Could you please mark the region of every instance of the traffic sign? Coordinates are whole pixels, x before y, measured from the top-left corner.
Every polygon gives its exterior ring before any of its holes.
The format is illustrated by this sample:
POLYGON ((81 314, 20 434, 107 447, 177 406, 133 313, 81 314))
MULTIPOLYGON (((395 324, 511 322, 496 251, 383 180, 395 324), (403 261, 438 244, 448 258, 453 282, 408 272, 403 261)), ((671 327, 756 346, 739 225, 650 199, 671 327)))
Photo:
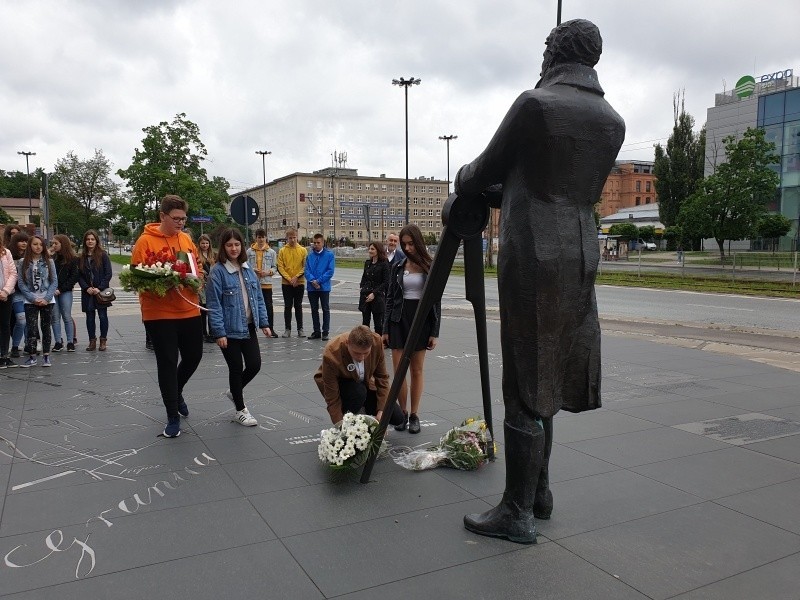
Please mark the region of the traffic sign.
POLYGON ((232 218, 238 223, 242 225, 251 225, 257 221, 259 214, 259 208, 257 203, 252 197, 239 195, 233 200, 230 207, 230 213, 232 218))

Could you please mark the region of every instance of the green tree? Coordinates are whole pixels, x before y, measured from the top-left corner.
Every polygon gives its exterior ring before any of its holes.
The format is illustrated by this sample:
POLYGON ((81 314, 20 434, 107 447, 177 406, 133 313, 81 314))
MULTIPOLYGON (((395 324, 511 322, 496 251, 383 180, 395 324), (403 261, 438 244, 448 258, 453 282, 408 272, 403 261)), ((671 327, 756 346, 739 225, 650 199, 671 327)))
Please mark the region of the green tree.
POLYGON ((119 185, 110 179, 111 164, 101 150, 96 149, 93 156, 87 159, 81 159, 71 151, 63 158, 58 160, 49 184, 51 201, 51 222, 65 223, 68 231, 74 235, 79 236, 88 229, 99 229, 105 226, 108 220, 105 214, 111 201, 119 194, 119 185))
MULTIPOLYGON (((0 197, 11 198, 28 198, 28 178, 26 172, 18 171, 6 171, 0 170, 0 197)), ((30 188, 32 198, 38 199, 42 178, 44 172, 42 168, 37 168, 30 174, 30 188)))
POLYGON ((645 241, 649 242, 653 242, 655 238, 655 227, 651 225, 647 225, 638 228, 639 237, 645 241))
POLYGON ((655 188, 658 196, 660 221, 667 227, 677 224, 677 217, 682 205, 695 191, 699 182, 703 180, 705 148, 705 127, 698 133, 694 133, 693 128, 695 124, 694 118, 685 112, 683 92, 673 95, 674 126, 665 148, 657 143, 655 147, 654 173, 656 177, 655 188))
POLYGON ((128 240, 131 235, 131 231, 129 227, 124 223, 120 223, 113 224, 111 229, 112 233, 117 240, 128 240))
POLYGON ((773 253, 775 252, 777 239, 788 234, 792 227, 792 221, 784 215, 779 213, 763 214, 757 224, 757 229, 759 236, 765 239, 770 239, 773 253))
POLYGON ((186 113, 179 113, 171 122, 163 121, 156 125, 143 128, 145 136, 142 140, 142 147, 135 149, 131 164, 127 169, 120 169, 117 174, 125 180, 129 191, 129 197, 115 205, 116 212, 127 221, 133 221, 139 225, 156 220, 158 207, 162 197, 168 194, 178 194, 188 202, 190 213, 202 213, 212 217, 214 223, 228 223, 226 211, 229 183, 222 177, 209 178, 203 164, 208 153, 200 138, 200 131, 197 125, 186 118, 186 113))
POLYGON ((609 229, 609 235, 618 236, 625 240, 634 240, 639 238, 639 229, 634 223, 625 223, 614 223, 609 229))
POLYGON ((8 213, 1 208, 0 209, 0 224, 8 224, 13 222, 14 220, 8 213))
POLYGON ((683 235, 682 227, 676 226, 665 227, 663 238, 667 243, 667 250, 675 250, 680 242, 682 245, 683 235))
POLYGON ((713 237, 717 243, 720 251, 720 257, 724 260, 724 241, 729 240, 739 240, 757 234, 757 223, 765 212, 767 203, 774 199, 780 177, 768 166, 779 159, 774 153, 774 143, 765 141, 764 130, 748 128, 740 140, 736 140, 735 135, 724 138, 726 162, 720 165, 715 173, 704 179, 697 191, 684 203, 679 214, 678 223, 688 236, 713 237))

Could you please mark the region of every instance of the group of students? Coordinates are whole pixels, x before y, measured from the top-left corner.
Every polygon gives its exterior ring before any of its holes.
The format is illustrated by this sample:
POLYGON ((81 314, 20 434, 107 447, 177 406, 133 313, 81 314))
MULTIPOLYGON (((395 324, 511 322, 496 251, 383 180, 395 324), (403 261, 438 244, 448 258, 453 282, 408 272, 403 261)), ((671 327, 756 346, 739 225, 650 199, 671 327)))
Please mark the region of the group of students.
MULTIPOLYGON (((168 418, 162 435, 171 439, 181 434, 181 419, 189 416, 189 407, 182 393, 201 360, 203 336, 218 344, 228 367, 228 398, 235 406, 234 420, 245 427, 258 425, 244 402, 244 389, 262 368, 258 330, 268 337, 275 337, 271 306, 271 279, 277 270, 281 275, 286 309, 286 332, 291 332, 291 307, 296 309, 298 332, 302 332, 302 313, 294 298, 303 296, 294 290, 307 280, 312 293, 329 292, 334 262, 313 264, 309 272, 304 249, 297 242, 297 230, 287 230, 287 243, 277 255, 268 247, 264 230, 256 231, 256 242, 248 249, 238 229, 225 229, 220 235, 216 252, 211 246, 211 240, 201 236, 198 247, 183 229, 189 205, 177 195, 166 195, 161 202, 159 222, 147 225, 132 252, 132 265, 142 260, 149 250, 172 248, 174 252, 192 252, 205 279, 202 298, 187 288, 170 290, 164 298, 147 292, 139 293, 143 321, 155 353, 159 386, 168 418), (288 247, 289 254, 280 255, 288 247)), ((329 341, 316 379, 333 420, 338 422, 343 409, 380 415, 385 406, 387 390, 383 347, 391 347, 394 365, 398 364, 432 260, 417 227, 409 224, 398 236, 406 254, 399 253, 387 276, 361 278, 366 304, 385 299, 385 315, 375 321, 381 333, 374 333, 362 325, 329 341)), ((399 400, 393 408, 392 422, 398 430, 420 431, 417 413, 424 384, 423 371, 425 352, 434 349, 439 332, 440 308, 438 301, 427 317, 425 331, 411 358, 411 412, 407 410, 405 383, 399 400)), ((365 271, 385 271, 376 264, 386 260, 381 244, 371 244, 369 264, 365 264, 365 271)), ((315 332, 327 339, 329 320, 315 320, 315 332)), ((319 236, 320 248, 313 250, 319 259, 323 257, 324 241, 319 236)))
POLYGON ((110 259, 103 249, 97 232, 89 229, 83 236, 80 256, 74 252, 72 243, 66 235, 55 235, 48 249, 42 236, 28 234, 17 226, 7 225, 0 243, 0 369, 17 367, 30 368, 38 365, 38 346, 41 342, 42 367, 52 366, 50 353, 64 350, 74 353, 77 343, 74 320, 72 316, 73 290, 76 283, 81 287, 81 309, 86 315, 86 325, 89 342, 88 351, 97 350, 96 319, 100 322, 100 351, 107 350, 108 319, 107 309, 110 304, 101 304, 96 301, 96 295, 109 286, 112 275, 110 259), (20 365, 13 360, 23 354, 28 356, 20 365), (20 348, 24 337, 24 347, 20 348))

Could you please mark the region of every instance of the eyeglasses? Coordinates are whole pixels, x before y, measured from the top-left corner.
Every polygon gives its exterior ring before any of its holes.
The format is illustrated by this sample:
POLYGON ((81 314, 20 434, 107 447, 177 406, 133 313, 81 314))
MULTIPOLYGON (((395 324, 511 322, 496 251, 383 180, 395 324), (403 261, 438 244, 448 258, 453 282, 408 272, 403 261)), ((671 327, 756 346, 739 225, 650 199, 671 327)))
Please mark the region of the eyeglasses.
POLYGON ((179 224, 187 222, 188 218, 189 217, 183 216, 185 217, 175 217, 168 215, 167 215, 174 223, 179 224))

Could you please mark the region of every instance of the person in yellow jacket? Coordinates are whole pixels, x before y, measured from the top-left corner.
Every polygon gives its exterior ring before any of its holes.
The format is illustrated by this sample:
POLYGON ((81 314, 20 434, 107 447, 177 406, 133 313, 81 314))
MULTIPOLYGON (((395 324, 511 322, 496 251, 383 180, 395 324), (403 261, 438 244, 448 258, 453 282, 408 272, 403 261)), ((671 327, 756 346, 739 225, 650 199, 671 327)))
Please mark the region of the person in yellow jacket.
MULTIPOLYGON (((199 365, 203 351, 203 336, 198 295, 186 287, 180 290, 171 288, 163 298, 153 293, 141 292, 139 298, 144 325, 151 340, 157 363, 158 381, 168 421, 162 435, 172 438, 180 435, 180 416, 188 417, 189 409, 182 395, 184 387, 199 365)), ((180 252, 188 253, 196 266, 199 252, 191 237, 182 231, 187 219, 188 203, 178 195, 167 195, 162 199, 160 209, 160 222, 146 225, 132 252, 131 264, 136 265, 146 261, 147 251, 158 252, 166 248, 176 255, 180 252)))
POLYGON ((307 249, 298 244, 298 233, 296 229, 290 228, 285 232, 287 243, 278 251, 277 264, 278 271, 282 278, 282 291, 284 302, 284 313, 285 327, 284 338, 291 337, 291 324, 292 308, 294 306, 298 337, 304 337, 303 326, 302 301, 305 287, 304 269, 307 256, 307 249))

